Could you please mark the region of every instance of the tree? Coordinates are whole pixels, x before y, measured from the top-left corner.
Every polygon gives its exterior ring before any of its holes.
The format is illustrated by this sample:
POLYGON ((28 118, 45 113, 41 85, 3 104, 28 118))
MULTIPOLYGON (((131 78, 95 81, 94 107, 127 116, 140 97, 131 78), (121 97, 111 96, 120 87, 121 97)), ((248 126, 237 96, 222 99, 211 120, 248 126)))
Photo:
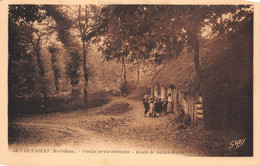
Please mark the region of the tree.
MULTIPOLYGON (((200 64, 200 45, 202 38, 202 30, 207 24, 212 30, 213 35, 222 36, 229 36, 229 34, 233 34, 235 32, 240 28, 241 28, 240 23, 245 24, 245 22, 252 22, 252 12, 249 6, 240 5, 242 6, 192 6, 184 7, 180 12, 180 23, 186 31, 186 46, 193 52, 194 56, 194 63, 196 71, 198 76, 200 87, 201 96, 203 97, 206 116, 216 115, 214 112, 218 111, 219 108, 209 108, 208 105, 211 100, 210 95, 208 92, 209 88, 206 79, 203 74, 203 70, 200 64), (230 19, 224 18, 229 15, 230 19), (182 12, 185 11, 185 13, 182 12)), ((208 124, 214 124, 213 122, 208 124)))
POLYGON ((84 81, 84 99, 85 107, 87 107, 87 91, 89 76, 89 72, 87 68, 87 61, 86 63, 87 55, 87 50, 90 43, 91 39, 95 37, 94 33, 95 34, 97 35, 100 30, 102 27, 102 18, 100 14, 100 11, 97 6, 92 5, 88 6, 88 5, 85 6, 84 15, 80 14, 82 13, 82 8, 80 4, 78 7, 78 11, 76 27, 80 33, 80 37, 82 45, 83 55, 83 61, 84 81))
POLYGON ((59 65, 58 67, 57 62, 57 58, 58 48, 54 46, 50 46, 49 48, 48 46, 48 51, 51 53, 52 57, 51 56, 52 67, 54 74, 54 80, 55 86, 57 93, 60 89, 59 82, 60 77, 61 77, 59 65))
MULTIPOLYGON (((204 75, 200 60, 200 47, 202 40, 210 40, 214 37, 222 38, 225 37, 229 37, 243 27, 240 25, 247 25, 251 23, 253 18, 251 7, 252 6, 242 5, 237 6, 233 5, 231 6, 166 6, 165 8, 163 5, 159 11, 163 15, 158 14, 157 16, 162 18, 162 15, 166 16, 164 19, 173 20, 173 24, 172 29, 174 29, 176 36, 183 36, 184 41, 184 45, 182 45, 180 51, 187 47, 194 56, 194 63, 198 78, 201 96, 203 97, 203 101, 205 113, 206 121, 208 127, 218 123, 214 121, 213 123, 207 120, 218 120, 218 118, 210 118, 217 115, 217 113, 221 108, 215 104, 211 104, 215 102, 211 96, 216 92, 211 91, 212 87, 208 84, 207 79, 204 75), (205 29, 209 31, 209 34, 206 39, 201 35, 205 29)), ((178 37, 176 38, 178 41, 178 37)))
MULTIPOLYGON (((183 45, 179 45, 179 49, 182 50, 188 48, 194 57, 194 63, 198 78, 200 90, 200 94, 203 98, 203 102, 207 127, 211 127, 211 125, 217 124, 218 118, 211 118, 219 114, 217 113, 222 107, 214 104, 214 100, 211 96, 219 92, 209 90, 212 89, 208 83, 206 78, 203 73, 203 68, 201 67, 200 56, 201 52, 200 47, 202 40, 210 40, 214 37, 222 38, 225 37, 229 37, 233 34, 239 29, 241 29, 241 25, 248 25, 248 23, 252 22, 253 17, 252 13, 251 6, 246 5, 218 6, 199 6, 193 5, 191 6, 161 6, 159 10, 158 18, 168 19, 168 21, 172 20, 173 25, 167 25, 174 30, 178 41, 178 36, 184 39, 183 45), (203 37, 203 32, 208 31, 207 38, 203 37), (213 119, 217 121, 209 122, 213 119)), ((156 21, 156 18, 153 20, 156 21)), ((179 56, 178 54, 175 55, 179 56)))
POLYGON ((100 7, 92 5, 87 5, 83 7, 80 5, 75 5, 73 6, 45 6, 48 14, 53 17, 57 24, 58 34, 59 32, 59 38, 67 49, 70 51, 72 63, 68 64, 68 75, 72 78, 71 83, 75 89, 79 82, 80 76, 79 71, 81 56, 82 55, 83 62, 82 66, 83 70, 84 90, 84 103, 87 108, 87 90, 89 78, 90 73, 87 64, 87 52, 92 40, 101 33, 106 27, 106 21, 103 16, 106 11, 100 7))
MULTIPOLYGON (((35 55, 37 63, 37 68, 39 68, 39 74, 42 80, 45 78, 45 73, 41 59, 41 55, 40 48, 41 37, 46 34, 45 31, 43 33, 34 27, 35 24, 40 24, 45 17, 44 13, 41 12, 41 6, 33 5, 10 5, 9 8, 9 74, 9 86, 10 88, 9 93, 9 97, 14 98, 18 94, 14 91, 19 91, 18 87, 12 87, 16 85, 20 86, 19 85, 21 82, 15 80, 23 77, 20 76, 25 75, 25 79, 27 83, 28 89, 32 89, 30 91, 34 89, 36 85, 40 85, 40 91, 43 95, 43 105, 45 109, 46 107, 47 93, 46 89, 46 85, 45 81, 44 81, 36 80, 30 71, 23 71, 19 74, 22 74, 16 78, 13 77, 16 76, 15 70, 24 67, 22 64, 24 59, 28 57, 30 62, 26 65, 32 66, 26 69, 32 69, 33 72, 35 68, 33 60, 33 55, 35 55), (16 63, 21 64, 21 66, 17 66, 16 63)), ((29 92, 25 92, 25 96, 29 92)))
POLYGON ((71 30, 73 27, 73 22, 66 14, 63 10, 62 10, 64 6, 43 5, 43 9, 46 10, 46 14, 54 19, 56 23, 56 29, 58 33, 58 38, 67 50, 69 52, 70 58, 70 59, 66 65, 67 71, 66 69, 66 73, 70 79, 70 83, 72 86, 72 90, 71 95, 74 97, 78 97, 79 93, 78 89, 77 87, 80 81, 80 75, 79 71, 80 63, 80 59, 79 44, 75 40, 73 34, 72 35, 71 30))
POLYGON ((205 39, 202 34, 208 31, 207 37, 209 41, 214 36, 221 38, 225 36, 229 36, 237 31, 244 24, 248 24, 245 22, 252 22, 253 16, 253 11, 250 5, 229 5, 223 6, 189 5, 181 6, 183 5, 173 6, 169 5, 133 6, 109 6, 113 11, 113 18, 110 24, 109 34, 105 37, 102 52, 108 60, 114 58, 120 58, 125 57, 122 55, 128 55, 130 60, 137 59, 147 59, 152 60, 156 63, 160 63, 168 58, 176 57, 181 55, 182 50, 188 49, 194 57, 194 63, 200 86, 200 91, 204 101, 205 110, 208 110, 207 105, 209 99, 208 97, 206 80, 203 75, 203 70, 200 63, 200 42, 205 39))
POLYGON ((160 64, 164 58, 173 56, 181 51, 181 45, 185 42, 182 40, 177 40, 177 38, 181 38, 181 33, 177 34, 175 29, 173 29, 171 24, 172 20, 168 17, 164 18, 162 12, 159 19, 157 15, 163 7, 159 6, 133 5, 124 6, 122 5, 117 6, 112 5, 107 7, 111 10, 112 17, 108 25, 108 30, 103 36, 102 44, 99 49, 101 50, 105 59, 109 61, 109 60, 116 59, 122 63, 123 81, 125 80, 125 62, 130 63, 136 64, 137 76, 137 84, 139 80, 139 74, 140 60, 155 64, 160 64))
POLYGON ((35 31, 35 33, 37 36, 34 40, 33 36, 32 38, 30 38, 31 45, 32 43, 34 53, 35 53, 37 58, 37 62, 39 66, 40 71, 40 75, 42 78, 43 79, 42 84, 43 84, 41 90, 41 91, 43 95, 43 105, 45 109, 47 106, 47 87, 45 78, 46 76, 46 72, 43 66, 43 63, 41 59, 41 53, 40 48, 41 50, 40 44, 42 35, 46 35, 44 34, 39 33, 41 32, 35 31))
POLYGON ((109 21, 108 25, 108 29, 102 36, 101 44, 99 49, 102 53, 104 57, 107 61, 114 59, 117 59, 117 61, 122 63, 122 81, 125 82, 126 80, 126 62, 131 63, 137 59, 139 53, 137 50, 147 48, 143 46, 144 43, 140 44, 146 39, 142 38, 146 30, 144 29, 140 29, 139 25, 141 22, 146 22, 145 20, 141 20, 141 17, 143 8, 137 6, 136 8, 133 6, 125 7, 127 6, 109 6, 107 7, 110 11, 110 15, 113 16, 109 21))

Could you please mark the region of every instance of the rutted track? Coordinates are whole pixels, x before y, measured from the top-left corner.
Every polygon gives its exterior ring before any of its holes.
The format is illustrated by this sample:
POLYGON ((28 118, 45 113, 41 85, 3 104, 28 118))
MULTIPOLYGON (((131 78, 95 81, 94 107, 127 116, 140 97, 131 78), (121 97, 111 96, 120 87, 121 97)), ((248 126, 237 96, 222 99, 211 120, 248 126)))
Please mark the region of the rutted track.
POLYGON ((188 155, 203 154, 185 144, 179 144, 173 140, 181 138, 181 131, 177 130, 173 130, 174 127, 172 123, 174 116, 173 114, 161 117, 153 118, 144 117, 143 112, 143 106, 141 102, 135 101, 130 99, 117 97, 113 99, 110 103, 101 107, 87 110, 81 110, 65 113, 53 113, 46 115, 32 115, 18 119, 10 123, 11 127, 19 131, 18 135, 19 139, 13 142, 11 146, 58 146, 64 146, 102 148, 106 147, 107 148, 113 147, 119 149, 148 149, 170 151, 181 151, 188 155), (123 102, 129 103, 129 105, 132 109, 123 113, 112 115, 99 113, 113 104, 123 102))

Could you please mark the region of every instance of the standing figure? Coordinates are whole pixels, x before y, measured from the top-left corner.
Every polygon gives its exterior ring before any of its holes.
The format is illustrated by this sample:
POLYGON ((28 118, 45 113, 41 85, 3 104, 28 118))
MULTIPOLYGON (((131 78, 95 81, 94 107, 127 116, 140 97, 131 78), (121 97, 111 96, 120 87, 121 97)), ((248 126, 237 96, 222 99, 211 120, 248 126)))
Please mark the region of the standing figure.
POLYGON ((150 104, 150 106, 149 117, 153 117, 155 110, 154 100, 151 96, 150 98, 150 102, 149 100, 150 104))
POLYGON ((166 97, 163 102, 163 106, 162 104, 163 110, 163 114, 166 115, 167 113, 167 107, 168 101, 167 97, 166 97))
POLYGON ((168 96, 168 102, 167 109, 167 113, 172 113, 173 111, 173 103, 172 98, 170 93, 168 96))
POLYGON ((161 98, 159 98, 159 107, 158 105, 159 109, 159 116, 162 116, 163 108, 163 102, 161 98))
POLYGON ((158 115, 160 111, 160 109, 159 106, 160 108, 159 104, 160 106, 159 99, 160 98, 156 98, 155 105, 155 117, 157 113, 158 115))
POLYGON ((144 114, 145 117, 149 109, 149 103, 147 95, 145 95, 142 99, 143 104, 145 109, 144 114))

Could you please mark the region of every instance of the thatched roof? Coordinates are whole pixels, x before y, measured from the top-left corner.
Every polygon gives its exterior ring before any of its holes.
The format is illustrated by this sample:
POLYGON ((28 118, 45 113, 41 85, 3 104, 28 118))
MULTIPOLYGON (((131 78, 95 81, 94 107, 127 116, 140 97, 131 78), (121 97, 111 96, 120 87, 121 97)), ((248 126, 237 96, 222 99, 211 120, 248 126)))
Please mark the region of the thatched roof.
MULTIPOLYGON (((249 85, 250 80, 252 76, 252 66, 253 46, 252 35, 245 33, 232 36, 232 40, 228 39, 216 39, 201 45, 200 50, 200 62, 202 69, 205 83, 208 86, 207 89, 211 89, 215 91, 220 91, 224 93, 231 90, 236 91, 244 88, 249 85)), ((153 80, 153 84, 168 87, 172 85, 178 89, 184 92, 192 91, 198 88, 198 78, 193 60, 194 56, 192 52, 183 51, 180 56, 174 59, 171 59, 165 64, 162 67, 154 76, 153 80)))
POLYGON ((195 68, 193 60, 193 55, 186 51, 182 53, 182 55, 175 59, 171 59, 157 72, 156 73, 153 82, 156 85, 160 85, 166 87, 172 86, 172 85, 181 90, 185 92, 195 88, 198 84, 197 78, 197 74, 195 68))

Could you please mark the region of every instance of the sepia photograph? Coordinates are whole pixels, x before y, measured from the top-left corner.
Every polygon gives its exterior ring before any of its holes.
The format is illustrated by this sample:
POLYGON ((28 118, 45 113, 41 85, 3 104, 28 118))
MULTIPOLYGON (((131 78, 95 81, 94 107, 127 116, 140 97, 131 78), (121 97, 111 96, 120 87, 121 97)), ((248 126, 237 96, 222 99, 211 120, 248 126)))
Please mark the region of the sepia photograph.
POLYGON ((10 152, 18 154, 23 153, 81 154, 138 155, 148 155, 194 157, 254 157, 253 106, 253 96, 254 20, 254 5, 250 4, 228 5, 201 5, 117 4, 8 4, 8 148, 10 152))

